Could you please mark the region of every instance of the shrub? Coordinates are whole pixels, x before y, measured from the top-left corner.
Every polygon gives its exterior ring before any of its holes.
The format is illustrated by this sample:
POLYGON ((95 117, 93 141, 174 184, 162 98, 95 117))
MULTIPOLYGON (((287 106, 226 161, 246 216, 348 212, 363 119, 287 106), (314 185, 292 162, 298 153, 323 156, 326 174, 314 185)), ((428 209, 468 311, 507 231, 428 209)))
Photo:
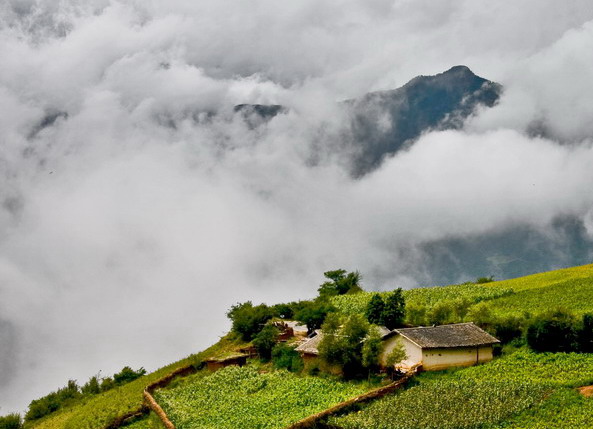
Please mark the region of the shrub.
POLYGON ((98 376, 94 376, 90 378, 88 382, 84 384, 81 388, 81 392, 86 395, 88 395, 97 394, 101 392, 101 387, 99 381, 98 376))
POLYGON ((300 372, 304 366, 303 361, 298 352, 293 348, 285 344, 281 343, 275 346, 272 350, 272 359, 275 369, 285 369, 292 372, 300 372))
POLYGON ((115 384, 118 386, 128 383, 146 374, 146 370, 142 367, 135 372, 130 366, 126 366, 118 373, 114 374, 113 379, 115 384))
POLYGON ((497 339, 499 339, 501 343, 505 344, 509 343, 514 340, 522 337, 523 333, 523 325, 525 321, 522 318, 509 316, 509 317, 501 318, 495 321, 492 326, 492 330, 497 339))
POLYGON ((593 314, 584 314, 582 321, 582 325, 578 333, 579 349, 581 352, 588 353, 593 353, 593 314))
POLYGON ((22 427, 22 420, 20 415, 16 413, 15 413, 0 417, 0 429, 21 429, 22 427))
POLYGON ((541 352, 568 352, 578 350, 578 343, 577 338, 578 328, 574 317, 570 314, 561 310, 557 310, 539 317, 528 327, 526 339, 528 344, 534 351, 541 352))
POLYGON ((69 380, 66 386, 41 398, 32 401, 25 416, 25 421, 29 421, 38 419, 54 412, 66 405, 76 400, 82 396, 78 386, 75 380, 69 380))

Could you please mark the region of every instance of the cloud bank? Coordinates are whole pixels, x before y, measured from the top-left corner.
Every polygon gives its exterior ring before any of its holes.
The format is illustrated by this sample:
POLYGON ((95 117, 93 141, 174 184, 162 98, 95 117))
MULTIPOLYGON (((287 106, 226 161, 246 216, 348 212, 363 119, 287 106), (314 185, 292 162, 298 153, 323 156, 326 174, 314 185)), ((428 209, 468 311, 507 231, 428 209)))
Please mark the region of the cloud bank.
MULTIPOLYGON (((272 302, 312 297, 324 270, 336 267, 361 270, 367 287, 376 289, 444 282, 427 265, 425 244, 456 238, 479 237, 523 225, 556 243, 555 222, 566 215, 579 223, 584 238, 593 240, 592 137, 593 11, 589 1, 456 2, 402 1, 306 1, 290 4, 262 0, 243 4, 227 1, 59 1, 9 0, 0 6, 0 332, 0 413, 23 409, 29 401, 75 378, 83 381, 100 370, 109 375, 127 364, 152 369, 207 346, 228 328, 224 312, 234 302, 248 300, 272 302), (347 119, 336 102, 401 85, 414 76, 441 72, 456 64, 466 64, 479 74, 504 85, 505 91, 497 107, 475 113, 463 130, 427 133, 408 150, 386 160, 380 169, 357 180, 348 175, 341 135, 347 119), (291 110, 254 129, 232 110, 240 103, 282 104, 291 110)), ((461 281, 474 273, 460 271, 454 274, 461 281)))

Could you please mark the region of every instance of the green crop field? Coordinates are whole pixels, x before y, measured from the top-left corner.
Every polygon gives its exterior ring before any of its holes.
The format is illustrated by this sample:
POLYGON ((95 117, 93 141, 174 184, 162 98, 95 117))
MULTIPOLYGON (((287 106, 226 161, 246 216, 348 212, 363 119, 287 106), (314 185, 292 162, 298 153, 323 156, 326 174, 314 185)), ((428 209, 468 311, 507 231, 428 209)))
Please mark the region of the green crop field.
MULTIPOLYGON (((527 312, 536 315, 550 309, 561 307, 578 315, 587 312, 593 312, 593 265, 577 267, 532 275, 520 278, 483 284, 476 284, 470 283, 457 285, 420 288, 403 291, 407 306, 419 305, 429 308, 438 302, 466 300, 473 305, 487 300, 493 313, 499 316, 521 315, 527 312)), ((337 307, 340 312, 347 314, 364 314, 367 305, 373 293, 368 291, 362 293, 332 297, 332 304, 337 307)), ((379 294, 384 297, 390 292, 382 292, 379 294)))
POLYGON ((155 392, 155 398, 178 429, 192 429, 281 428, 308 416, 363 393, 370 388, 365 384, 341 382, 333 379, 297 375, 284 371, 261 373, 250 367, 228 367, 208 375, 197 374, 187 378, 177 386, 155 392))
POLYGON ((418 377, 418 385, 375 402, 361 411, 332 419, 332 423, 346 429, 479 428, 538 428, 551 427, 580 428, 589 427, 590 412, 593 408, 593 400, 582 397, 571 387, 593 384, 593 355, 570 353, 546 353, 538 354, 522 349, 484 365, 442 373, 426 373, 418 377), (546 424, 551 415, 559 422, 564 418, 567 423, 563 426, 546 424))
MULTIPOLYGON (((473 284, 460 284, 462 285, 440 286, 412 289, 403 291, 406 302, 406 305, 420 305, 426 307, 430 307, 438 302, 443 301, 464 300, 472 304, 508 296, 513 294, 513 289, 498 287, 496 288, 473 284)), ((331 298, 332 304, 341 312, 348 315, 357 314, 364 314, 368 303, 375 292, 360 292, 360 293, 336 296, 331 298)), ((390 292, 379 292, 384 299, 390 292)))

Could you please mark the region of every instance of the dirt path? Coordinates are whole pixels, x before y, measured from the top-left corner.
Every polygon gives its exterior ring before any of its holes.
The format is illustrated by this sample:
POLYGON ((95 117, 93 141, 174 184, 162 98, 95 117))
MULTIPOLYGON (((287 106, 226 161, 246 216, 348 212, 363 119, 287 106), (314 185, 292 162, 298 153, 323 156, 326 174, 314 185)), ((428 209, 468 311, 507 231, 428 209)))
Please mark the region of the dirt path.
POLYGON ((593 397, 593 385, 589 386, 586 386, 578 388, 579 393, 586 397, 593 397))

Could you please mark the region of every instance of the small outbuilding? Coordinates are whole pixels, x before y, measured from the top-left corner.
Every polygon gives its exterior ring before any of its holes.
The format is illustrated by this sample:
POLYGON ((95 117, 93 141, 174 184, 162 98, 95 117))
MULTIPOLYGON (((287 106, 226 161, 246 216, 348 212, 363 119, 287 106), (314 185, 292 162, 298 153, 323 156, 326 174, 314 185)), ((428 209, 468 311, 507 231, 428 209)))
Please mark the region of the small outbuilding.
POLYGON ((493 345, 501 342, 471 322, 436 326, 395 329, 385 339, 385 346, 381 358, 384 366, 388 356, 398 344, 402 345, 408 357, 395 366, 405 370, 421 364, 423 370, 442 370, 450 367, 469 366, 490 361, 493 357, 493 345))
POLYGON ((238 366, 242 366, 246 365, 247 361, 248 355, 243 353, 233 353, 213 358, 206 360, 207 369, 211 371, 216 371, 220 369, 225 367, 234 365, 238 366))

